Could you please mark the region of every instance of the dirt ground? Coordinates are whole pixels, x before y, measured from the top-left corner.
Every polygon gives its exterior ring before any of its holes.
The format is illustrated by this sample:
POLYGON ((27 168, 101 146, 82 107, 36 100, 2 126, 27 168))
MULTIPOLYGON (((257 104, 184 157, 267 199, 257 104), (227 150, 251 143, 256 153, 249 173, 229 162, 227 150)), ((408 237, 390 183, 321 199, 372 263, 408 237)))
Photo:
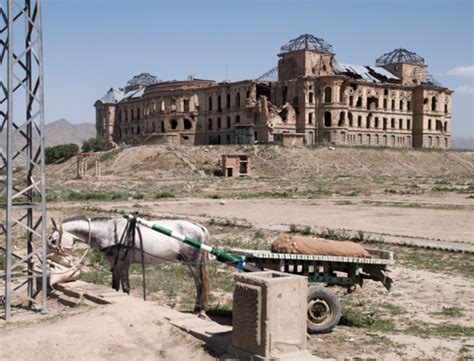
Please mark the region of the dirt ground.
MULTIPOLYGON (((147 146, 106 153, 102 156, 103 176, 99 179, 76 180, 74 160, 48 167, 48 216, 62 219, 77 215, 95 216, 102 215, 120 216, 123 212, 137 210, 147 219, 166 217, 192 219, 210 228, 212 243, 223 248, 234 247, 264 249, 282 232, 325 232, 326 236, 341 238, 354 231, 359 241, 368 246, 393 250, 396 263, 390 270, 394 282, 392 291, 388 293, 379 283, 368 281, 354 293, 345 295, 340 291, 343 314, 340 324, 330 334, 309 336, 309 348, 317 356, 338 359, 415 359, 474 360, 474 253, 456 253, 380 243, 388 238, 420 240, 432 245, 457 244, 470 249, 474 243, 474 152, 432 152, 341 148, 331 151, 325 148, 251 147, 187 147, 147 146), (222 153, 245 153, 253 156, 253 176, 244 178, 229 179, 219 176, 219 161, 222 153)), ((104 345, 96 359, 158 358, 171 360, 179 352, 186 359, 206 359, 210 356, 185 335, 157 322, 148 309, 136 310, 132 322, 119 310, 98 308, 67 312, 40 322, 22 322, 6 326, 0 324, 0 360, 12 350, 23 347, 22 338, 33 337, 34 343, 25 349, 30 357, 35 355, 35 347, 46 345, 50 351, 47 358, 61 359, 63 346, 81 349, 100 340, 104 345), (139 350, 150 349, 148 354, 139 350)), ((147 269, 150 298, 160 304, 182 310, 190 310, 194 302, 192 279, 182 266, 171 265, 147 269)), ((211 266, 211 314, 218 315, 223 322, 231 323, 233 270, 214 262, 211 266)), ((110 274, 102 258, 93 253, 88 259, 82 278, 89 282, 109 284, 110 274)), ((138 268, 133 271, 134 292, 140 293, 138 268)))
POLYGON ((215 359, 204 351, 200 342, 169 324, 164 318, 166 310, 151 303, 144 303, 140 300, 130 297, 128 303, 103 306, 82 306, 74 310, 54 307, 56 315, 34 317, 36 322, 22 314, 22 321, 14 321, 11 325, 0 324, 0 360, 36 360, 40 361, 55 360, 129 360, 211 360, 215 359))

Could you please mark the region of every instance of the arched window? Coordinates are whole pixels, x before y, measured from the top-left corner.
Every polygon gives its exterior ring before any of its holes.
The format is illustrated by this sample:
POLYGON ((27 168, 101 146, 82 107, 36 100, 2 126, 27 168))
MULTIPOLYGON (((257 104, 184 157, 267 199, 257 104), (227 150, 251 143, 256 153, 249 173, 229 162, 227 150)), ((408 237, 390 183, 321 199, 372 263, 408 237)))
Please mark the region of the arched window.
POLYGON ((431 100, 431 109, 432 111, 436 111, 437 106, 437 102, 436 97, 433 96, 431 100))
POLYGON ((330 132, 324 132, 323 137, 324 142, 326 143, 330 143, 331 141, 331 137, 330 132))
POLYGON ((371 135, 369 134, 367 134, 367 144, 370 145, 371 145, 371 135))
POLYGON ((325 103, 329 103, 332 102, 332 88, 328 86, 328 87, 325 88, 324 93, 324 101, 325 103))
POLYGON ((171 129, 176 129, 178 126, 178 121, 176 119, 172 119, 170 122, 170 125, 171 129))
POLYGON ((329 112, 325 112, 324 119, 324 123, 326 127, 331 127, 332 120, 331 117, 331 113, 329 112))
POLYGON ((433 144, 432 140, 432 136, 429 136, 428 139, 428 144, 431 148, 433 144))
POLYGON ((184 121, 184 129, 191 129, 192 127, 192 123, 189 119, 185 118, 184 121))
POLYGON ((236 95, 235 99, 236 107, 239 108, 240 108, 241 100, 240 93, 239 91, 236 95))
POLYGON ((345 112, 340 112, 339 120, 338 122, 338 126, 343 126, 345 122, 345 112))
POLYGON ((353 116, 351 112, 348 113, 349 126, 352 127, 353 125, 353 116))
POLYGON ((345 89, 342 86, 340 89, 339 98, 339 102, 342 103, 344 102, 345 89))
POLYGON ((444 122, 444 132, 447 132, 448 126, 448 122, 444 122))

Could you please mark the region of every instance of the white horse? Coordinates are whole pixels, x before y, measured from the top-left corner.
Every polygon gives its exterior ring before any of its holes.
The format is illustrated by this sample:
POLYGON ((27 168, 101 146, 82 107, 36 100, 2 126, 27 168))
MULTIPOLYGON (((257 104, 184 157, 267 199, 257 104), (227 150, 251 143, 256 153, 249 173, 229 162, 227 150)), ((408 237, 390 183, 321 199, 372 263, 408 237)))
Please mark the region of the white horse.
MULTIPOLYGON (((145 227, 141 227, 137 224, 140 229, 143 241, 144 259, 146 264, 157 264, 168 261, 180 262, 189 266, 195 282, 196 292, 195 312, 206 311, 208 304, 209 281, 208 262, 208 253, 145 227)), ((119 242, 128 222, 124 218, 99 217, 90 219, 83 217, 75 217, 64 220, 59 226, 53 221, 54 231, 48 239, 49 245, 67 248, 72 248, 76 240, 83 242, 104 252, 111 264, 123 255, 123 248, 121 254, 120 247, 115 247, 119 242)), ((200 242, 207 243, 209 236, 208 230, 201 225, 183 220, 161 220, 152 222, 178 233, 183 234, 200 242)), ((113 267, 113 286, 118 292, 121 280, 123 292, 129 292, 128 269, 130 262, 141 263, 141 252, 139 236, 136 235, 135 247, 130 252, 127 263, 118 267, 113 267)))

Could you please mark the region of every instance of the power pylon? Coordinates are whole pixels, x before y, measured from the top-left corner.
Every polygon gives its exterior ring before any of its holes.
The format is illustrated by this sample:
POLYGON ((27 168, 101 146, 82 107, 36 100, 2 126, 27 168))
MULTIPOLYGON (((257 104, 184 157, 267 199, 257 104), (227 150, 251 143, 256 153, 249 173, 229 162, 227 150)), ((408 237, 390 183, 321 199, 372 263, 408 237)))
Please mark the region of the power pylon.
POLYGON ((4 256, 0 253, 0 263, 4 263, 5 272, 1 275, 0 282, 4 282, 4 294, 0 294, 0 304, 3 303, 4 317, 8 320, 16 308, 47 311, 46 216, 46 206, 44 142, 44 111, 41 0, 0 0, 0 193, 0 207, 4 221, 0 226, 5 240, 5 245, 2 249, 4 256))

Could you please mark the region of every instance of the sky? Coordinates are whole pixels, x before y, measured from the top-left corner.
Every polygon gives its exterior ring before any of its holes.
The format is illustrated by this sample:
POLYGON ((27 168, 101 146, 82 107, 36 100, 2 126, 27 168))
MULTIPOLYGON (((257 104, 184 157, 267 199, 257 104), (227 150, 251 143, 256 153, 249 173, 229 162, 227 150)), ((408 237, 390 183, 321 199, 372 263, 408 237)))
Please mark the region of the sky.
POLYGON ((325 40, 332 45, 338 61, 353 64, 374 65, 377 57, 396 48, 403 47, 424 57, 430 73, 445 86, 455 91, 453 98, 453 136, 474 138, 474 0, 255 0, 169 0, 42 0, 46 122, 64 118, 74 123, 95 122, 94 102, 102 97, 110 87, 122 87, 135 75, 147 71, 162 80, 185 79, 189 75, 204 79, 237 81, 256 78, 277 64, 277 54, 282 45, 304 33, 310 33, 325 40))

